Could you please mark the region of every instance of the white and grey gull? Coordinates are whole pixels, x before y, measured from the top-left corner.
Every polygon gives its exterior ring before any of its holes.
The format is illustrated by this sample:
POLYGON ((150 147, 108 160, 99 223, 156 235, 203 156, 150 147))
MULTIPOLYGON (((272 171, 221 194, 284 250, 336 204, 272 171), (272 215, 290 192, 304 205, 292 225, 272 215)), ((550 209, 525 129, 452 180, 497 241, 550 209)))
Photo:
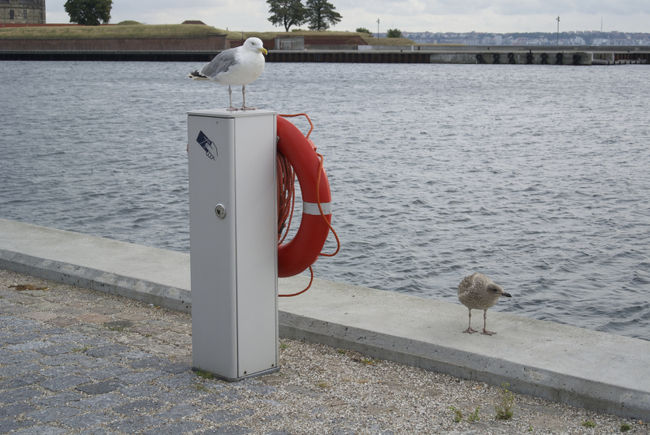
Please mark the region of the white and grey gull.
POLYGON ((245 91, 246 85, 253 82, 260 76, 264 69, 265 63, 264 55, 268 52, 263 46, 263 42, 258 37, 250 37, 240 46, 222 51, 200 70, 194 71, 190 73, 189 77, 193 79, 209 79, 228 86, 229 100, 229 110, 239 110, 232 105, 232 85, 242 85, 242 110, 249 110, 254 108, 246 106, 245 91))
POLYGON ((486 321, 487 309, 495 305, 500 296, 511 297, 511 294, 505 292, 503 288, 481 273, 475 273, 464 278, 458 286, 458 297, 461 303, 469 309, 469 324, 467 329, 462 332, 469 333, 478 332, 471 327, 471 309, 480 309, 484 311, 483 320, 484 320, 482 333, 486 335, 492 335, 496 333, 486 329, 486 321))

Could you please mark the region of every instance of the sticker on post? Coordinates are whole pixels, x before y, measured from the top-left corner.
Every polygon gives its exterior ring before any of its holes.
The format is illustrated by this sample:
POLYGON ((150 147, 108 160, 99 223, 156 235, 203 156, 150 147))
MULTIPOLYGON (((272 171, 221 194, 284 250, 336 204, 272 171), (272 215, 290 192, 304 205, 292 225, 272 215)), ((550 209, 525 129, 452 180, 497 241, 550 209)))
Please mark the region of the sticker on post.
POLYGON ((215 161, 215 155, 218 156, 218 151, 216 146, 213 141, 208 138, 202 131, 200 131, 196 140, 198 144, 202 147, 206 154, 206 156, 215 161))

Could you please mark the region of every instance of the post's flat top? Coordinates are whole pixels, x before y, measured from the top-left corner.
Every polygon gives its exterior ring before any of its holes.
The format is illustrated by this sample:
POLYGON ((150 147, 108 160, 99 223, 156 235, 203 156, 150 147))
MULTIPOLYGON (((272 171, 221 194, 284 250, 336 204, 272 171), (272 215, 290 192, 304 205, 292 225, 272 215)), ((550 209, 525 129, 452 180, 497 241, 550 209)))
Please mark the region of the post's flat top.
POLYGON ((222 118, 236 118, 258 116, 262 116, 275 115, 276 111, 262 109, 246 110, 236 110, 232 111, 224 108, 221 109, 204 109, 188 111, 188 116, 200 116, 222 118))

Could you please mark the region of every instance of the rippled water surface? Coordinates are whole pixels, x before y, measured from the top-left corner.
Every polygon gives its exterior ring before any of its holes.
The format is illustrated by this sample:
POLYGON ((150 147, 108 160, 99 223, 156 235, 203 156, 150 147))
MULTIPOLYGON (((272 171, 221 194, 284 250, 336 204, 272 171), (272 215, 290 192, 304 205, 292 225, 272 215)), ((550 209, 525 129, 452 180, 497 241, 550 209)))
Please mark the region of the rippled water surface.
MULTIPOLYGON (((248 88, 248 103, 282 113, 309 112, 317 127, 312 136, 324 156, 334 199, 334 222, 344 245, 338 257, 320 259, 315 266, 317 277, 456 302, 456 287, 464 275, 482 270, 515 296, 498 304, 494 309, 650 340, 650 104, 650 71, 647 66, 571 67, 516 65, 302 64, 268 64, 263 76, 248 88)), ((186 73, 199 63, 0 62, 0 217, 180 251, 189 251, 186 140, 186 111, 226 106, 227 91, 216 84, 186 80, 186 73)), ((239 89, 234 90, 235 104, 240 103, 239 89)))

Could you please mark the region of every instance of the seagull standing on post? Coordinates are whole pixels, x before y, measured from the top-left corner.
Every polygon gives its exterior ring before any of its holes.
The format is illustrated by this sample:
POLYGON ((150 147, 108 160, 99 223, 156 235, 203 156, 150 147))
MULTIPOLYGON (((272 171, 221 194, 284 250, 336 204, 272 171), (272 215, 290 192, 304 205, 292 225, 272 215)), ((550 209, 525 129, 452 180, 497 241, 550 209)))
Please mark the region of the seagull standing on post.
POLYGON ((492 335, 496 333, 486 329, 486 321, 487 309, 495 305, 500 296, 511 297, 511 294, 505 292, 503 288, 495 283, 488 277, 480 273, 475 273, 464 278, 458 286, 458 297, 461 303, 469 309, 469 327, 463 332, 468 333, 478 332, 471 328, 471 309, 478 309, 484 310, 484 324, 482 333, 486 335, 492 335))
POLYGON ((263 43, 258 37, 252 37, 247 39, 242 46, 225 50, 218 54, 211 62, 207 64, 200 71, 193 71, 189 77, 193 79, 206 79, 213 80, 219 83, 228 85, 229 99, 229 111, 239 110, 232 105, 232 92, 231 85, 241 85, 243 101, 241 110, 251 110, 255 108, 247 107, 245 100, 245 89, 246 85, 254 81, 260 76, 264 69, 265 61, 263 54, 266 55, 268 51, 263 47, 263 43))

